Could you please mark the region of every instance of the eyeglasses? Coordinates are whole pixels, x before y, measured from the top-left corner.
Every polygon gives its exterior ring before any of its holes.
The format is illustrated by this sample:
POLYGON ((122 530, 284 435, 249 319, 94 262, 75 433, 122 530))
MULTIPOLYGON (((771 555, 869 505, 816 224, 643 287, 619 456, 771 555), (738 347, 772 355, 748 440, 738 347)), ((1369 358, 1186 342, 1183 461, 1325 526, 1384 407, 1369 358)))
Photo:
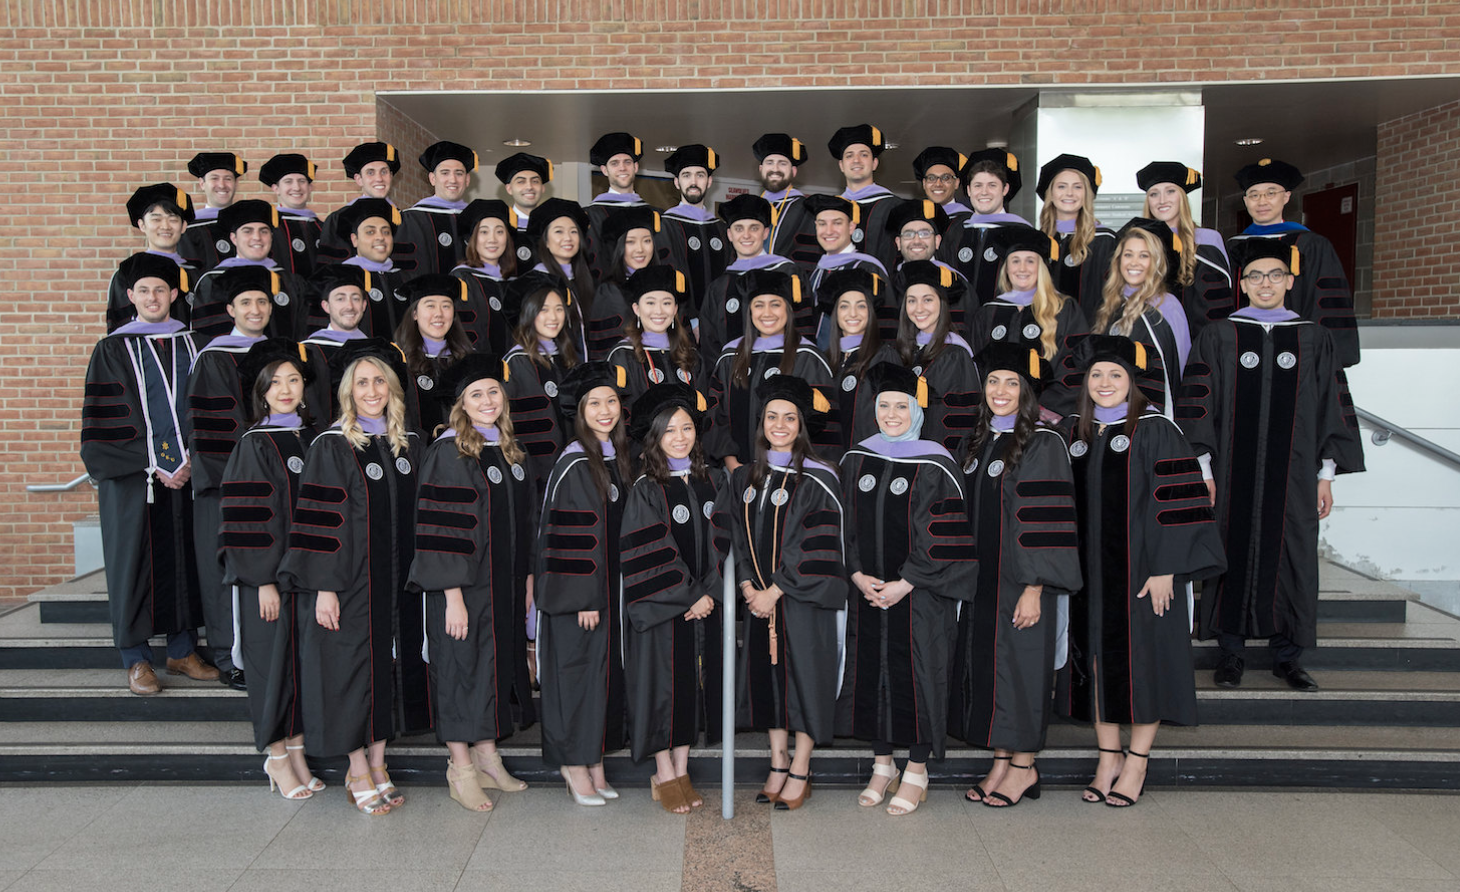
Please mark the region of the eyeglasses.
POLYGON ((1249 201, 1256 201, 1260 199, 1265 199, 1272 202, 1286 191, 1281 189, 1269 189, 1264 191, 1250 190, 1244 194, 1244 200, 1249 201))
POLYGON ((921 229, 917 230, 905 230, 900 233, 900 237, 904 239, 909 239, 924 240, 931 239, 936 233, 931 229, 921 229))
POLYGON ((953 174, 936 175, 930 174, 923 177, 923 182, 945 185, 950 185, 958 181, 958 177, 953 174))
POLYGON ((1278 268, 1266 272, 1254 270, 1243 275, 1241 280, 1250 286, 1257 286, 1265 280, 1274 285, 1282 284, 1291 273, 1285 268, 1278 268))

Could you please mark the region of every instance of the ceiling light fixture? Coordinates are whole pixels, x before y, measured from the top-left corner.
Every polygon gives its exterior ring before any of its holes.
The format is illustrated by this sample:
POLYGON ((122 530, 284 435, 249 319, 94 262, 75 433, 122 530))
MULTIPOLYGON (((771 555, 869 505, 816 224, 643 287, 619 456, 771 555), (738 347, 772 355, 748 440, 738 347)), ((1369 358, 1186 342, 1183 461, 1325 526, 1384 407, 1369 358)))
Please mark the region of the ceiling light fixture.
POLYGON ((1234 140, 1234 143, 1239 146, 1247 147, 1259 145, 1264 141, 1263 138, 1257 137, 1247 137, 1234 140))
POLYGON ((531 141, 516 138, 512 139, 504 140, 502 145, 510 147, 524 147, 532 145, 531 141))
POLYGON ((900 147, 899 143, 891 141, 884 141, 884 149, 896 149, 900 147))
POLYGON ((657 147, 656 151, 663 153, 671 153, 677 151, 679 147, 675 145, 662 145, 657 147))

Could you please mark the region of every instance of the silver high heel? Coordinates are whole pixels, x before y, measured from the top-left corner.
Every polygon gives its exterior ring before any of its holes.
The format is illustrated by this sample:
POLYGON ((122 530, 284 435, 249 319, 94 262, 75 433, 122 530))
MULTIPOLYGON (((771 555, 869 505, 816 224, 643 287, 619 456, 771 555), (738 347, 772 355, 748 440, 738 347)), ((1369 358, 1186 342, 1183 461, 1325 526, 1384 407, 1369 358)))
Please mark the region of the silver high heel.
POLYGON ((313 794, 306 784, 301 784, 286 792, 278 782, 269 768, 270 762, 288 759, 287 753, 283 755, 267 755, 263 768, 269 779, 271 793, 278 788, 282 797, 288 800, 302 800, 311 798, 313 794))
POLYGON ((578 805, 587 807, 606 806, 606 799, 601 795, 597 794, 581 795, 575 789, 566 767, 560 767, 560 773, 564 780, 569 794, 578 805))

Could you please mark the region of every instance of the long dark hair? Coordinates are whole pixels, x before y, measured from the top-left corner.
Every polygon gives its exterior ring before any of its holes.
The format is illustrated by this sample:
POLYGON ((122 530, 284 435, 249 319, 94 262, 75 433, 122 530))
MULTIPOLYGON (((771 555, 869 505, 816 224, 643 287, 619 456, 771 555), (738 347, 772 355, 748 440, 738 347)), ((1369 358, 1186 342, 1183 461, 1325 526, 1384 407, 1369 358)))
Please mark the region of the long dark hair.
MULTIPOLYGON (((1079 419, 1076 429, 1077 438, 1088 443, 1093 441, 1095 433, 1094 409, 1095 405, 1087 386, 1082 379, 1077 411, 1079 419)), ((1127 399, 1128 409, 1123 431, 1127 437, 1131 437, 1136 427, 1138 418, 1148 409, 1149 401, 1139 387, 1134 375, 1127 369, 1127 374, 1130 379, 1130 387, 1127 399)))
MULTIPOLYGON (((426 354, 423 336, 419 329, 419 322, 408 312, 398 325, 394 334, 394 340, 404 356, 408 370, 412 376, 431 375, 435 370, 430 357, 426 354)), ((443 368, 447 367, 473 352, 472 342, 454 312, 452 322, 444 339, 450 356, 438 358, 443 368)))
MULTIPOLYGON (((685 373, 687 379, 691 381, 699 368, 699 352, 694 338, 682 321, 681 308, 676 297, 676 319, 667 332, 670 346, 669 353, 670 362, 685 373)), ((648 363, 642 341, 642 331, 638 318, 631 313, 631 318, 627 320, 623 329, 625 338, 632 347, 635 358, 642 365, 648 363)))
POLYGON ((569 264, 572 269, 571 281, 564 274, 558 262, 548 249, 546 232, 539 238, 536 248, 539 261, 549 274, 560 280, 564 288, 571 291, 582 305, 580 314, 584 319, 588 316, 595 293, 595 282, 584 257, 584 248, 588 234, 580 231, 580 246, 569 264))
MULTIPOLYGON (((588 460, 590 475, 601 500, 607 501, 611 482, 601 445, 596 435, 589 427, 583 413, 579 410, 574 421, 574 438, 581 445, 588 460)), ((620 481, 632 481, 632 466, 624 421, 624 411, 621 403, 620 419, 609 435, 615 451, 620 481)), ((608 547, 618 547, 617 543, 610 543, 608 547)))
MULTIPOLYGON (((791 466, 798 474, 804 472, 804 465, 807 460, 825 463, 814 449, 811 443, 808 428, 809 422, 808 413, 797 406, 799 426, 797 436, 791 447, 791 466)), ((754 455, 750 475, 750 486, 758 489, 764 481, 769 469, 768 453, 770 452, 770 445, 764 434, 764 405, 756 435, 754 455)))
MULTIPOLYGON (((614 282, 622 287, 628 280, 629 274, 625 264, 625 255, 627 235, 635 229, 631 229, 617 238, 611 250, 604 280, 614 282)), ((651 250, 651 255, 645 268, 657 265, 658 261, 657 251, 651 250)), ((646 227, 634 227, 639 230, 646 227)))
MULTIPOLYGON (((670 422, 682 407, 674 406, 661 412, 655 417, 645 438, 640 459, 640 471, 658 484, 666 484, 671 476, 667 457, 663 451, 661 443, 670 422)), ((701 432, 697 428, 695 441, 689 456, 691 476, 696 479, 708 482, 710 478, 703 449, 701 432)))
MULTIPOLYGON (((552 359, 542 351, 535 325, 535 320, 549 295, 557 294, 560 300, 565 300, 565 291, 555 285, 546 285, 533 291, 524 298, 520 306, 518 323, 513 332, 513 342, 522 347, 530 360, 546 367, 552 366, 552 359)), ((564 325, 554 340, 565 368, 573 368, 579 361, 578 346, 573 338, 572 312, 566 312, 564 325)))
MULTIPOLYGON (((306 370, 300 361, 292 359, 280 359, 265 366, 251 386, 251 395, 247 423, 251 426, 259 424, 267 418, 270 412, 266 399, 266 395, 272 384, 272 379, 281 365, 288 363, 294 366, 299 372, 302 380, 305 376, 306 370)), ((308 407, 303 403, 301 393, 301 403, 296 411, 305 427, 309 427, 313 421, 308 407)))
MULTIPOLYGON (((517 273, 517 263, 514 234, 512 228, 503 224, 506 231, 506 242, 504 251, 497 264, 504 280, 514 278, 517 273)), ((479 268, 484 263, 484 259, 478 254, 476 247, 476 232, 474 231, 467 240, 464 252, 465 264, 474 268, 479 268)), ((495 217, 487 217, 478 222, 478 227, 487 219, 499 219, 495 217)))
POLYGON ((908 367, 920 364, 927 365, 935 361, 947 346, 947 339, 951 326, 951 312, 946 293, 940 286, 927 286, 932 288, 939 300, 939 316, 923 363, 918 362, 920 348, 916 341, 918 329, 907 314, 907 298, 905 292, 901 302, 896 347, 903 364, 908 367))
MULTIPOLYGON (((1011 432, 1013 445, 1004 456, 1006 470, 1013 470, 1017 468, 1025 448, 1036 429, 1040 416, 1040 405, 1033 386, 1021 376, 1015 426, 1011 432)), ((993 435, 991 425, 994 414, 985 397, 981 402, 974 427, 966 436, 964 442, 965 456, 963 466, 965 472, 972 470, 971 463, 978 458, 993 435)), ((987 377, 985 377, 985 391, 987 386, 987 377)))
MULTIPOLYGON (((749 375, 754 342, 760 335, 750 317, 750 304, 755 298, 766 295, 753 295, 747 302, 744 308, 747 317, 743 335, 730 373, 732 381, 747 380, 749 375)), ((800 344, 800 337, 796 326, 794 310, 789 300, 780 295, 770 295, 779 298, 785 307, 786 320, 782 331, 783 345, 779 368, 781 374, 794 374, 795 361, 800 344)))
MULTIPOLYGON (((880 333, 874 304, 870 296, 863 294, 867 307, 867 322, 858 351, 858 358, 850 370, 852 374, 859 378, 864 376, 873 363, 881 345, 880 333)), ((839 370, 843 355, 838 340, 843 336, 836 319, 836 306, 840 299, 838 295, 827 318, 831 327, 831 337, 826 353, 830 365, 833 370, 839 370)))

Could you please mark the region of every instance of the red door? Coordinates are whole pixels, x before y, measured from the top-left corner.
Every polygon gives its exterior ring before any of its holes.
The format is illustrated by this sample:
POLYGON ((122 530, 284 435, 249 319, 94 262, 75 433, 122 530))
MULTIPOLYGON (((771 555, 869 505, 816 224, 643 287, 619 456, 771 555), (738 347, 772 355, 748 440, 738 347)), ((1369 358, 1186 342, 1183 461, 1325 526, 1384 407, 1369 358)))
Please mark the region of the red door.
POLYGON ((1358 188, 1357 183, 1305 194, 1302 199, 1303 205, 1303 225, 1330 240, 1340 260, 1350 287, 1354 287, 1358 212, 1358 188))

